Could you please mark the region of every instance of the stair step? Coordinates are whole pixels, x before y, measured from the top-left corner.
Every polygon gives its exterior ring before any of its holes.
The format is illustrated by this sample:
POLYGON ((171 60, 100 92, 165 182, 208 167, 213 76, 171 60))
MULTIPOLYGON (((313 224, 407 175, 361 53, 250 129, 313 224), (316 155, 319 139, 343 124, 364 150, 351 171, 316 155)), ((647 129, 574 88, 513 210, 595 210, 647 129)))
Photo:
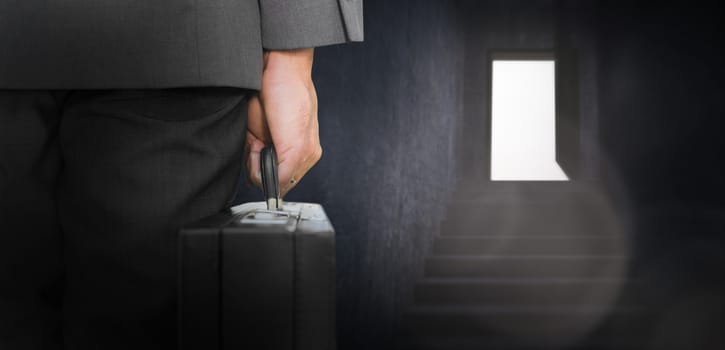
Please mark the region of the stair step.
POLYGON ((629 301, 621 301, 620 292, 625 289, 625 282, 620 279, 593 279, 589 278, 569 279, 492 279, 428 278, 416 284, 415 291, 415 305, 438 305, 461 304, 486 305, 494 306, 499 305, 516 305, 520 306, 553 305, 602 305, 615 303, 627 305, 629 301))
POLYGON ((494 236, 445 236, 436 238, 433 244, 433 253, 439 255, 471 255, 494 254, 502 255, 509 254, 517 255, 536 254, 541 255, 580 254, 607 255, 624 254, 624 248, 621 241, 612 237, 601 236, 494 236))
POLYGON ((541 192, 533 196, 520 196, 515 193, 498 193, 490 197, 476 200, 455 200, 450 204, 441 227, 442 234, 464 235, 485 233, 499 235, 536 233, 545 232, 563 234, 609 234, 620 233, 621 229, 619 225, 621 219, 604 196, 594 193, 576 195, 541 192))
POLYGON ((570 200, 559 199, 555 200, 527 201, 508 200, 510 201, 485 201, 463 202, 454 202, 448 208, 446 217, 451 218, 456 218, 462 216, 476 216, 487 215, 494 217, 503 215, 523 217, 529 215, 543 214, 550 217, 569 217, 583 211, 587 207, 582 207, 580 202, 570 200))
POLYGON ((497 256, 493 255, 479 256, 449 256, 439 255, 426 259, 425 268, 425 277, 461 277, 472 278, 476 277, 489 278, 602 278, 623 279, 626 273, 627 261, 625 256, 616 255, 590 256, 571 256, 561 255, 539 256, 535 255, 521 256, 497 256))
POLYGON ((463 184, 453 192, 455 199, 478 199, 498 195, 514 195, 523 198, 576 194, 585 194, 595 192, 601 192, 602 188, 596 184, 570 181, 496 181, 483 184, 479 182, 471 184, 463 184))
POLYGON ((481 234, 500 235, 522 235, 546 233, 560 235, 613 235, 620 234, 621 229, 617 224, 618 220, 596 214, 591 215, 575 212, 567 214, 557 214, 541 211, 534 213, 521 212, 499 209, 488 212, 484 211, 476 213, 460 213, 448 214, 441 223, 440 229, 441 235, 477 235, 481 234))
POLYGON ((479 336, 460 336, 454 337, 422 335, 418 336, 402 337, 397 340, 396 350, 563 350, 642 350, 644 345, 640 337, 624 337, 597 339, 573 340, 568 344, 549 344, 538 341, 529 341, 507 337, 479 336))
POLYGON ((440 235, 444 236, 479 235, 494 235, 499 236, 522 235, 599 235, 617 237, 622 237, 622 230, 615 219, 607 220, 600 218, 587 218, 583 215, 573 215, 567 218, 549 216, 544 213, 535 214, 509 213, 493 214, 489 213, 472 214, 448 216, 441 221, 440 230, 440 235))
POLYGON ((417 306, 406 312, 403 317, 403 335, 455 336, 461 337, 472 336, 482 336, 520 339, 529 341, 561 344, 575 342, 596 331, 611 336, 612 332, 600 329, 609 318, 630 319, 632 327, 628 329, 627 335, 638 326, 636 322, 642 311, 637 308, 627 308, 598 305, 582 306, 561 305, 541 306, 513 306, 509 305, 484 307, 465 305, 447 305, 445 306, 417 306))

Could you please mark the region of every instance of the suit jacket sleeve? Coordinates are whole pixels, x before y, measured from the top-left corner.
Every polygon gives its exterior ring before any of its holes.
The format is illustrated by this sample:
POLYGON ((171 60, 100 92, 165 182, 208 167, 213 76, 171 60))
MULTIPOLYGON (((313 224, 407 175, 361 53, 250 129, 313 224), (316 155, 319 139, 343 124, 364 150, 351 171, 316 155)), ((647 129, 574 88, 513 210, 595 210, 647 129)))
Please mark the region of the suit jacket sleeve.
POLYGON ((315 47, 353 41, 363 41, 363 0, 259 0, 260 7, 262 34, 262 44, 265 49, 290 49, 315 47))

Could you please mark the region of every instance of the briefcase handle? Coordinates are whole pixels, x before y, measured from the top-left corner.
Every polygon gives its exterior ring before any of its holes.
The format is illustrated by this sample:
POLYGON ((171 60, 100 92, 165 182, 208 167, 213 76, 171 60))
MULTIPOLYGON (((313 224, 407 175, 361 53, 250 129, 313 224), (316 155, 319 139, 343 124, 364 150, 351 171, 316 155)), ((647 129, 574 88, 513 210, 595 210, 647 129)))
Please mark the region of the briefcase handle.
POLYGON ((274 146, 270 145, 262 149, 260 156, 260 165, 263 191, 267 204, 268 210, 281 210, 282 206, 282 201, 280 196, 278 172, 278 162, 276 152, 274 146))

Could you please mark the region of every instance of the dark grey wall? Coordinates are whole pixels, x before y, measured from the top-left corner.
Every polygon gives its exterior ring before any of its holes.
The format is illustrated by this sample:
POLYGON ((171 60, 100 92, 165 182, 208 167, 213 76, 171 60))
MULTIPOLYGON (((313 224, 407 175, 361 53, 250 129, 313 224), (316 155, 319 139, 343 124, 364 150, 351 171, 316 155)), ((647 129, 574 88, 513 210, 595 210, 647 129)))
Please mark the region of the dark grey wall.
MULTIPOLYGON (((652 299, 659 299, 662 319, 699 319, 693 324, 704 329, 723 324, 711 310, 722 310, 725 269, 725 227, 723 149, 725 98, 721 18, 725 17, 713 8, 641 1, 612 5, 605 1, 411 0, 401 1, 365 0, 366 43, 317 49, 315 77, 319 93, 323 159, 287 198, 323 203, 338 232, 338 311, 341 349, 378 349, 388 339, 404 306, 410 302, 412 282, 419 276, 422 258, 427 254, 448 199, 459 179, 476 183, 488 175, 484 163, 488 146, 480 140, 486 134, 487 90, 486 55, 490 49, 568 48, 577 51, 580 147, 583 175, 606 182, 624 216, 632 220, 637 276, 652 283, 652 299)), ((655 325, 659 334, 683 334, 676 324, 655 325)), ((260 200, 257 191, 240 194, 242 200, 260 200)), ((706 334, 695 332, 689 340, 708 339, 706 334)))
POLYGON ((606 156, 603 169, 607 179, 631 201, 630 216, 634 218, 636 251, 636 275, 651 287, 648 297, 657 302, 658 323, 652 336, 653 340, 670 348, 686 347, 711 348, 717 342, 723 347, 722 328, 725 324, 725 215, 725 144, 723 140, 725 105, 725 81, 722 11, 712 6, 651 3, 641 2, 603 6, 600 12, 600 112, 599 125, 601 146, 606 156))
MULTIPOLYGON (((318 202, 324 205, 337 231, 338 255, 338 320, 341 349, 378 348, 387 341, 404 306, 411 301, 412 284, 422 271, 422 259, 427 254, 455 181, 453 148, 455 133, 461 114, 463 46, 452 1, 401 1, 365 0, 365 43, 321 48, 316 51, 314 76, 319 96, 319 112, 323 158, 286 199, 318 202)), ((253 191, 242 195, 242 200, 259 200, 259 193, 253 191)))

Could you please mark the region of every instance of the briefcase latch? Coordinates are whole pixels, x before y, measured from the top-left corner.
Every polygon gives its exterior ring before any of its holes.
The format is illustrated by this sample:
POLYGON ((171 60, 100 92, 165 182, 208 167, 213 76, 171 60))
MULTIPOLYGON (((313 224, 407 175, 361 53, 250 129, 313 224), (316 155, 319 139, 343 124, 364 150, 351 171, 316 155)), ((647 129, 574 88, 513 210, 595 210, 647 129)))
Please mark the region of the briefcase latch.
POLYGON ((292 217, 290 213, 284 211, 272 210, 259 209, 249 212, 242 217, 241 223, 245 224, 287 224, 292 217))

